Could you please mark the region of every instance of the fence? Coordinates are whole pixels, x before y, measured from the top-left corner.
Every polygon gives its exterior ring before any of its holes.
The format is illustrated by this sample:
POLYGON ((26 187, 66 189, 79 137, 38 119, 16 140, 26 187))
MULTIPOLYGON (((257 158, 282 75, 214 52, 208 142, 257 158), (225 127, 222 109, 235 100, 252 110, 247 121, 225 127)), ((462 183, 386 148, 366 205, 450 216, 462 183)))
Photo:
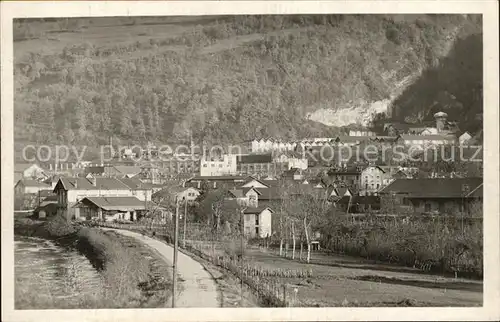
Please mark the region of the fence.
MULTIPOLYGON (((264 306, 275 307, 284 307, 297 306, 299 302, 297 295, 298 291, 296 287, 291 287, 285 283, 281 283, 278 278, 309 278, 313 276, 312 270, 268 269, 251 265, 247 262, 221 254, 211 252, 213 246, 221 245, 221 242, 214 242, 210 245, 203 241, 191 240, 186 240, 185 248, 179 241, 179 248, 189 252, 231 273, 245 283, 250 289, 261 301, 264 306)), ((93 224, 102 227, 130 230, 142 232, 153 233, 158 237, 162 238, 169 243, 173 242, 169 228, 164 226, 156 225, 128 224, 100 222, 93 224)))
POLYGON ((265 306, 276 307, 285 307, 296 306, 299 302, 297 299, 297 289, 289 286, 285 283, 280 283, 276 277, 287 278, 301 278, 312 277, 312 270, 296 270, 274 269, 267 269, 260 267, 253 266, 243 261, 221 256, 213 256, 204 252, 204 248, 200 247, 199 244, 195 245, 187 242, 186 249, 192 253, 230 272, 244 282, 259 298, 265 306))

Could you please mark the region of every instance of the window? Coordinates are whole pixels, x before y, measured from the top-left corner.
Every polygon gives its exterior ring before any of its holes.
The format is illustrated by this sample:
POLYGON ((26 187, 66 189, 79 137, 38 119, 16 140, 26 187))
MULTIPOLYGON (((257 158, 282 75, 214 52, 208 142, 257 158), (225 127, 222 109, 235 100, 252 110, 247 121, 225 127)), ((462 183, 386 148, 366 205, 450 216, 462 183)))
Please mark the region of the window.
POLYGON ((255 230, 255 234, 258 235, 259 235, 259 227, 256 227, 255 230))
POLYGON ((423 211, 427 212, 430 212, 431 210, 431 204, 429 203, 425 203, 425 207, 424 205, 425 210, 423 211))
POLYGON ((380 186, 380 184, 377 184, 376 187, 378 190, 380 186))
POLYGON ((259 223, 259 218, 260 217, 256 216, 255 221, 255 225, 257 225, 258 227, 259 223))

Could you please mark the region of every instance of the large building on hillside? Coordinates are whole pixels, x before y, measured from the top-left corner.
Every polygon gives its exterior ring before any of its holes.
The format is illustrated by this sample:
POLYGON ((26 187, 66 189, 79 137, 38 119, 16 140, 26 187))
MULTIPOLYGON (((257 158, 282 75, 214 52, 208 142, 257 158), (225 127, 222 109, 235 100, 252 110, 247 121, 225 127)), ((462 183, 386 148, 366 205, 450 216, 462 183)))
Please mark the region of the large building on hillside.
POLYGON ((388 136, 409 135, 416 136, 420 135, 424 136, 435 135, 450 136, 448 135, 456 136, 460 131, 457 123, 455 122, 448 121, 448 115, 443 112, 438 112, 434 114, 434 122, 431 121, 418 124, 412 124, 401 122, 388 122, 384 124, 383 134, 388 136))

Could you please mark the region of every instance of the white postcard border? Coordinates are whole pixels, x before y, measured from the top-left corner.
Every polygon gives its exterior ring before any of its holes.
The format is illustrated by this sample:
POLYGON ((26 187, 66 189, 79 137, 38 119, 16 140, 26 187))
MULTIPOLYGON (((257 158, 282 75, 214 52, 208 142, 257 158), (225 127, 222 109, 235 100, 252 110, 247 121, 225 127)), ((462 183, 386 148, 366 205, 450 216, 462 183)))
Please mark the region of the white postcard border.
POLYGON ((2 321, 137 321, 185 321, 292 320, 296 321, 319 320, 494 320, 500 319, 498 305, 500 301, 499 256, 500 241, 499 234, 499 134, 498 25, 498 3, 494 1, 414 1, 167 1, 101 1, 1 2, 1 108, 1 128, 2 218, 1 222, 2 242, 2 321), (484 101, 484 188, 484 243, 484 307, 477 308, 306 308, 170 309, 75 310, 14 310, 14 286, 13 221, 13 191, 12 187, 14 162, 13 157, 13 50, 12 19, 33 17, 128 16, 243 14, 311 14, 316 13, 355 13, 359 14, 378 13, 394 14, 425 13, 483 13, 484 101))

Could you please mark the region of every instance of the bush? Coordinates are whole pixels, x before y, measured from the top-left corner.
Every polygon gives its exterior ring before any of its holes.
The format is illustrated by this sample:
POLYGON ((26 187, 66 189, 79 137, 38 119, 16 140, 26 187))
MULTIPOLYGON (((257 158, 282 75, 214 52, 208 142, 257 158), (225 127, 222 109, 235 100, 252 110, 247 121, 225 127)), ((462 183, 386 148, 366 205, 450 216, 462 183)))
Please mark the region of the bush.
POLYGON ((127 243, 117 236, 96 229, 84 227, 80 230, 79 235, 78 248, 85 251, 93 264, 100 270, 106 284, 105 293, 105 298, 112 302, 106 306, 117 307, 141 307, 139 302, 143 296, 143 291, 148 292, 154 287, 150 284, 157 284, 158 281, 153 281, 149 261, 145 260, 141 254, 133 244, 128 247, 123 245, 127 243))
POLYGON ((436 222, 419 218, 415 218, 406 223, 401 220, 394 222, 394 220, 372 219, 372 223, 364 222, 353 223, 346 217, 323 228, 322 243, 326 249, 375 260, 391 262, 410 267, 415 266, 424 270, 445 273, 453 273, 458 272, 463 275, 481 277, 483 273, 483 267, 482 222, 471 221, 462 225, 456 220, 440 220, 436 222))
POLYGON ((78 228, 73 225, 69 220, 62 215, 56 215, 47 221, 46 228, 51 237, 61 237, 73 234, 77 232, 78 228))

